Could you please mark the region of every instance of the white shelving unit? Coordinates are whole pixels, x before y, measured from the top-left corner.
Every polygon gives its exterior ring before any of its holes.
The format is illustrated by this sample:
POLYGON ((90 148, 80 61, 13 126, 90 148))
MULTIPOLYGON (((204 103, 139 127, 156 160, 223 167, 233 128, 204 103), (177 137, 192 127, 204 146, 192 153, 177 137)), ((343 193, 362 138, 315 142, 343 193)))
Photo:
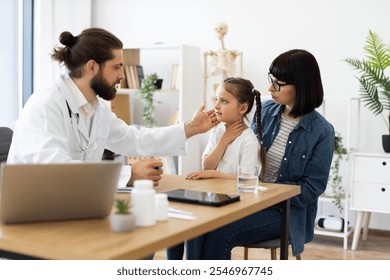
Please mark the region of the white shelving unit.
MULTIPOLYGON (((348 247, 348 238, 354 230, 352 226, 348 225, 349 217, 349 206, 350 198, 348 194, 348 197, 341 200, 344 208, 344 213, 343 218, 345 223, 344 228, 342 232, 339 232, 327 230, 317 229, 319 228, 315 227, 314 233, 318 235, 321 235, 334 237, 339 238, 343 238, 343 248, 346 250, 348 247)), ((324 203, 332 203, 332 199, 331 197, 321 196, 319 199, 319 204, 324 203)))
MULTIPOLYGON (((143 69, 145 78, 148 74, 156 73, 163 81, 162 89, 155 92, 155 116, 159 126, 166 126, 174 111, 178 110, 178 122, 185 122, 191 120, 195 111, 201 106, 202 101, 201 58, 201 53, 199 47, 185 45, 173 46, 158 45, 156 46, 134 47, 125 48, 123 51, 125 65, 141 65, 143 69), (179 78, 179 89, 172 89, 173 64, 180 65, 177 77, 179 78)), ((142 123, 142 118, 143 106, 141 98, 137 95, 137 90, 132 89, 120 88, 118 92, 116 99, 112 104, 113 111, 120 117, 124 119, 127 123, 137 125, 142 123), (117 107, 117 111, 113 107, 117 107)), ((200 145, 198 137, 196 136, 187 140, 188 153, 187 156, 180 157, 173 159, 177 166, 177 174, 184 174, 201 169, 200 154, 200 145)))
MULTIPOLYGON (((347 116, 345 142, 345 146, 348 152, 347 156, 351 153, 357 150, 359 146, 358 139, 359 132, 360 114, 360 98, 356 97, 357 98, 350 98, 348 103, 347 112, 347 116)), ((319 229, 320 228, 316 227, 314 233, 318 235, 330 236, 343 239, 343 247, 345 250, 348 249, 348 238, 354 230, 352 225, 348 224, 350 217, 350 200, 351 198, 349 186, 350 185, 349 180, 350 180, 348 170, 344 176, 343 174, 344 181, 343 183, 345 187, 345 196, 341 200, 344 209, 342 217, 345 223, 343 231, 339 232, 332 231, 319 229)), ((325 207, 320 207, 327 203, 332 203, 332 198, 324 194, 324 195, 319 198, 319 208, 323 208, 325 207)), ((319 111, 322 115, 327 116, 327 104, 331 101, 337 101, 337 99, 329 99, 325 100, 319 111)), ((319 213, 319 215, 323 215, 326 213, 319 213)))

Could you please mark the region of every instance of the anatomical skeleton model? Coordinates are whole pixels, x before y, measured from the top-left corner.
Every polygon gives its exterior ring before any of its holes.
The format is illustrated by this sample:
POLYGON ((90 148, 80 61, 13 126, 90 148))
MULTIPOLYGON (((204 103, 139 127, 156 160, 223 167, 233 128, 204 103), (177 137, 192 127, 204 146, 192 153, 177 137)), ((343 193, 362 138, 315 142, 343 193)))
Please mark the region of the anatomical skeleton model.
MULTIPOLYGON (((207 81, 209 77, 207 66, 207 58, 210 57, 211 59, 210 68, 211 66, 210 72, 211 76, 221 76, 222 80, 226 79, 225 78, 234 76, 236 71, 235 61, 238 56, 240 57, 240 76, 244 75, 243 74, 242 61, 242 52, 235 50, 226 50, 224 43, 224 36, 227 34, 228 28, 227 24, 223 23, 218 23, 215 29, 216 34, 221 43, 221 49, 216 51, 211 50, 203 53, 204 59, 204 97, 203 95, 204 102, 206 102, 207 90, 207 81)), ((218 85, 217 83, 215 87, 218 85)))

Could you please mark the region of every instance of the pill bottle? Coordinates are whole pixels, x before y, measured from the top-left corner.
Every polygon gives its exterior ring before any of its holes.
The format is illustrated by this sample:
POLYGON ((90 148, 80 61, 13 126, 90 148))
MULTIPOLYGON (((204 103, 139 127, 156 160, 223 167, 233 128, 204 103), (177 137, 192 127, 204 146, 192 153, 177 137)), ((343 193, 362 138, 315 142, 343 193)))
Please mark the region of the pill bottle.
POLYGON ((155 197, 156 193, 154 189, 152 180, 134 180, 134 189, 131 195, 132 206, 132 210, 135 216, 136 222, 136 226, 142 227, 146 227, 154 225, 156 221, 155 214, 155 197))
POLYGON ((156 217, 156 221, 164 221, 168 220, 168 210, 169 204, 167 194, 163 193, 157 193, 155 197, 155 205, 156 217))

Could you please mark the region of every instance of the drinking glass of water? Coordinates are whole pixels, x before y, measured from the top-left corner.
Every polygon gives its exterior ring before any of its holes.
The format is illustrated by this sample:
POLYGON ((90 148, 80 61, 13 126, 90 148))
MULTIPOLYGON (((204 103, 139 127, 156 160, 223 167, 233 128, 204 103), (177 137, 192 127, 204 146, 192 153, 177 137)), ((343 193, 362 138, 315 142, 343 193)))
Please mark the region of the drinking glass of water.
POLYGON ((238 166, 237 167, 237 187, 240 192, 253 192, 257 190, 258 183, 259 181, 259 177, 260 167, 256 165, 257 166, 250 166, 240 165, 238 166))

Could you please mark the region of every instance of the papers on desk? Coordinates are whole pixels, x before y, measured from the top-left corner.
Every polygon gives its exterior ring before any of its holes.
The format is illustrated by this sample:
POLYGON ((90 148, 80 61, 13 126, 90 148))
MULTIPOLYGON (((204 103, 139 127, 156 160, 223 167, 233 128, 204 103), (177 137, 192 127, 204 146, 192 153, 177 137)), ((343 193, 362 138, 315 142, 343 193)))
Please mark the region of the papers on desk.
POLYGON ((258 186, 257 189, 259 191, 267 191, 268 189, 268 187, 260 186, 258 186))
POLYGON ((171 207, 169 207, 168 210, 168 216, 169 218, 173 218, 187 220, 195 220, 196 218, 193 214, 192 212, 185 211, 181 210, 171 207))
POLYGON ((130 179, 131 175, 131 166, 129 165, 123 165, 121 169, 120 175, 117 186, 117 192, 120 193, 129 193, 132 191, 133 187, 128 187, 127 184, 130 179))
POLYGON ((173 218, 185 220, 195 220, 196 218, 195 216, 182 214, 170 212, 168 212, 168 216, 169 218, 173 218))

